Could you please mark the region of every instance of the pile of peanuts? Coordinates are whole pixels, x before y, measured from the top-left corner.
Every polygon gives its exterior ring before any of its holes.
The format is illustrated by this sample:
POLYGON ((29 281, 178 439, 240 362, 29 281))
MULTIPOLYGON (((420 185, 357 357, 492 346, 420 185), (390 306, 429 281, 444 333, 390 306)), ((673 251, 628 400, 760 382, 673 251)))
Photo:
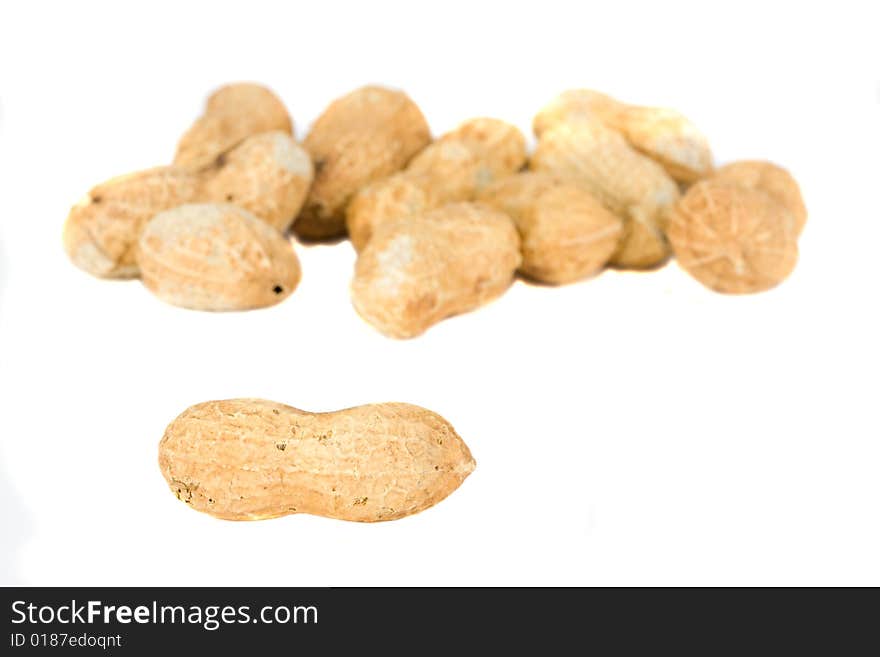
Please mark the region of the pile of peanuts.
POLYGON ((764 161, 737 161, 716 169, 706 137, 686 118, 674 110, 629 105, 593 90, 564 91, 533 118, 537 145, 529 157, 524 136, 516 127, 495 118, 474 118, 434 140, 421 110, 405 93, 377 86, 362 87, 332 102, 312 126, 302 145, 295 142, 290 114, 274 93, 256 83, 224 86, 209 97, 204 112, 179 141, 173 164, 131 174, 98 185, 71 211, 64 229, 64 248, 77 267, 102 278, 140 278, 147 288, 165 301, 182 307, 214 311, 243 310, 273 305, 294 292, 302 272, 288 230, 307 241, 337 239, 347 234, 358 255, 350 293, 357 312, 385 335, 400 338, 417 336, 444 318, 471 310, 501 295, 518 275, 543 284, 559 285, 592 277, 608 266, 623 269, 655 269, 674 255, 682 268, 712 290, 728 293, 760 292, 777 285, 794 269, 806 211, 797 183, 786 170, 764 161))

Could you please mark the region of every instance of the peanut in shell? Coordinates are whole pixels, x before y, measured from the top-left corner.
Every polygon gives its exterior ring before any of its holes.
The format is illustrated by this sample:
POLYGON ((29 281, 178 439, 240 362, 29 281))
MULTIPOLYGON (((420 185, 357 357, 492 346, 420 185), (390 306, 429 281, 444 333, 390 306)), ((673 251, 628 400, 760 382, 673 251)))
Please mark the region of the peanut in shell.
POLYGON ((173 305, 197 310, 220 311, 246 310, 274 305, 292 293, 300 280, 300 264, 290 241, 276 229, 245 210, 230 204, 186 204, 158 214, 147 223, 139 239, 138 263, 144 285, 160 299, 173 305))
POLYGON ((725 293, 753 293, 770 289, 785 279, 794 269, 798 256, 796 220, 786 207, 764 192, 710 178, 692 186, 672 211, 668 225, 668 235, 679 265, 708 288, 725 293))
POLYGON ((543 132, 530 162, 530 169, 566 178, 585 188, 611 211, 624 220, 624 231, 618 249, 609 262, 617 267, 640 269, 658 266, 668 258, 670 251, 663 232, 663 226, 667 213, 680 196, 678 186, 660 165, 633 149, 620 134, 597 121, 583 121, 575 125, 561 124, 543 132))
POLYGON ((313 160, 315 168, 315 179, 304 207, 294 226, 296 233, 306 239, 326 239, 345 235, 345 210, 352 196, 362 188, 403 168, 412 157, 430 142, 430 130, 418 106, 403 92, 376 86, 367 86, 356 90, 334 101, 315 122, 303 143, 313 160))
POLYGON ((233 203, 249 210, 278 229, 286 230, 302 205, 312 178, 311 163, 305 151, 285 132, 269 132, 250 137, 217 160, 215 165, 197 172, 175 166, 160 167, 112 179, 93 188, 86 197, 72 209, 65 223, 63 239, 65 249, 74 264, 94 276, 111 278, 131 278, 139 275, 136 259, 138 239, 145 223, 157 214, 184 204, 204 202, 233 203))
POLYGON ((175 165, 197 171, 214 165, 218 157, 227 152, 249 137, 263 132, 282 131, 289 135, 293 134, 293 124, 289 114, 281 100, 270 90, 262 85, 251 83, 237 83, 221 87, 209 96, 203 113, 180 139, 174 161, 175 165))
POLYGON ((499 181, 479 193, 478 200, 504 212, 514 220, 522 241, 522 261, 520 272, 529 278, 549 284, 564 284, 595 275, 604 267, 617 249, 623 229, 623 222, 589 193, 577 185, 560 178, 537 172, 523 172, 499 181))
POLYGON ((807 212, 798 183, 786 169, 767 161, 745 160, 730 163, 721 167, 714 172, 713 179, 727 182, 740 186, 765 192, 782 204, 790 211, 794 218, 796 231, 799 235, 804 228, 807 218, 807 212))
POLYGON ((368 186, 358 192, 348 206, 346 220, 349 236, 356 250, 363 249, 378 225, 418 214, 451 202, 472 200, 480 191, 495 181, 510 175, 522 168, 526 159, 525 139, 517 128, 500 120, 488 118, 475 118, 467 121, 429 145, 412 159, 404 171, 368 186))
POLYGON ((418 216, 382 224, 358 256, 351 288, 353 304, 360 315, 381 332, 391 337, 409 338, 420 334, 444 318, 474 309, 501 295, 510 285, 521 262, 519 235, 511 219, 503 213, 484 205, 464 202, 445 205, 418 216))
POLYGON ((371 404, 328 413, 312 413, 262 399, 234 399, 201 403, 188 408, 167 427, 159 445, 159 467, 175 497, 196 510, 227 520, 259 520, 300 513, 358 522, 397 520, 431 507, 451 494, 476 467, 468 448, 449 423, 439 415, 421 407, 402 403, 371 404))
POLYGON ((608 127, 621 133, 632 147, 661 164, 677 182, 689 184, 710 174, 713 167, 713 158, 707 139, 692 122, 678 111, 666 108, 641 106, 626 104, 607 95, 590 89, 575 89, 564 92, 555 98, 536 115, 533 121, 533 130, 539 138, 544 132, 560 125, 574 125, 598 121, 608 127))

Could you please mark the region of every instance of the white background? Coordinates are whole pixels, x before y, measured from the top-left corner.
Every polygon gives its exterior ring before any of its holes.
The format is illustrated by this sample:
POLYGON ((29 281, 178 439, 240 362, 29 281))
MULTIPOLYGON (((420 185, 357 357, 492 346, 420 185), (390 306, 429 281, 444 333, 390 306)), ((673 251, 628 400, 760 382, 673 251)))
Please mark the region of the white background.
POLYGON ((0 536, 0 583, 65 584, 411 585, 880 584, 880 430, 878 426, 878 186, 880 182, 880 57, 870 3, 656 3, 553 3, 300 3, 295 10, 282 3, 3 3, 0 13, 0 536), (685 112, 709 135, 718 161, 766 157, 789 167, 801 183, 810 213, 797 270, 779 289, 758 296, 730 297, 708 292, 673 264, 653 274, 608 272, 594 280, 555 289, 516 283, 504 297, 476 312, 446 321, 416 340, 394 341, 381 336, 353 312, 347 290, 355 255, 348 244, 297 248, 305 273, 297 293, 276 308, 237 314, 198 313, 163 305, 137 283, 94 280, 67 263, 59 237, 68 208, 92 186, 110 176, 170 161, 178 136, 200 112, 204 96, 216 85, 241 79, 263 81, 284 97, 301 136, 330 99, 370 81, 404 88, 421 105, 436 135, 477 114, 505 118, 527 131, 534 111, 562 89, 587 85, 635 102, 673 106, 685 112), (367 525, 303 516, 235 524, 193 512, 169 493, 156 464, 158 442, 167 423, 191 403, 235 396, 260 396, 317 411, 391 399, 421 404, 447 416, 472 449, 479 468, 450 498, 422 514, 396 522, 367 525))

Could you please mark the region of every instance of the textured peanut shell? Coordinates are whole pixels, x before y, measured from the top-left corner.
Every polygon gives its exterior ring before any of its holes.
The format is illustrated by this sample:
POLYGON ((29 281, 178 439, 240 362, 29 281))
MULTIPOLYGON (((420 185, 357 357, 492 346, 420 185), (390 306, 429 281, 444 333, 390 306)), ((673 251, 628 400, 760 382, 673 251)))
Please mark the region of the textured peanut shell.
POLYGON ((305 151, 287 133, 269 132, 250 137, 217 160, 214 166, 197 172, 174 166, 156 168, 113 179, 92 189, 86 197, 72 209, 66 222, 63 237, 65 248, 72 261, 83 270, 100 277, 128 278, 137 276, 136 254, 137 242, 145 223, 158 213, 186 203, 210 202, 221 203, 231 202, 252 212, 280 230, 287 229, 301 206, 312 178, 311 162, 305 151))
POLYGON ((561 93, 544 106, 534 117, 532 124, 534 134, 540 138, 544 132, 561 125, 575 125, 582 122, 589 122, 598 120, 604 122, 605 118, 614 115, 623 109, 625 105, 612 97, 594 90, 586 89, 573 89, 561 93))
POLYGON ((621 131, 631 145, 661 164, 676 181, 687 184, 692 183, 711 174, 713 167, 713 158, 707 138, 693 123, 678 111, 666 108, 628 106, 619 112, 611 115, 607 124, 621 131))
POLYGON ((313 165, 307 152, 286 133, 277 131, 263 133, 247 139, 220 159, 216 168, 205 172, 200 200, 219 203, 231 203, 249 211, 283 232, 289 228, 302 206, 313 178, 313 165))
POLYGON ((345 210, 352 196, 359 190, 370 183, 390 175, 404 167, 414 154, 430 142, 430 130, 418 106, 404 93, 376 86, 366 86, 334 101, 315 122, 303 144, 313 159, 316 175, 306 203, 293 228, 301 236, 308 239, 321 239, 337 237, 345 233, 345 210))
POLYGON ((77 267, 96 276, 112 278, 130 278, 139 275, 136 260, 137 239, 146 221, 158 213, 189 201, 196 195, 200 183, 198 178, 186 170, 174 167, 160 167, 112 179, 93 188, 84 199, 72 208, 64 226, 63 243, 68 256, 77 267))
POLYGON ((751 293, 770 289, 786 278, 794 268, 798 255, 796 226, 793 215, 781 204, 764 192, 709 178, 692 186, 672 211, 668 227, 668 234, 679 265, 712 290, 728 293, 751 293))
POLYGON ((467 121, 429 145, 411 160, 405 171, 375 183, 359 191, 348 206, 346 220, 350 239, 357 250, 362 249, 378 225, 418 214, 450 202, 471 200, 483 189, 494 181, 512 174, 522 168, 526 159, 525 138, 517 128, 500 120, 488 118, 478 118, 467 121))
POLYGON ((203 402, 187 409, 168 426, 159 446, 159 466, 173 494, 192 508, 227 520, 256 520, 303 513, 350 521, 369 522, 399 519, 431 507, 451 494, 476 467, 470 451, 448 422, 430 410, 403 403, 372 404, 328 413, 312 413, 258 398, 203 402))
POLYGON ((479 200, 506 213, 514 220, 521 237, 522 263, 519 270, 525 275, 539 281, 552 284, 564 284, 593 275, 602 269, 616 250, 622 233, 622 220, 606 208, 588 192, 577 185, 546 174, 535 172, 524 172, 501 180, 488 187, 478 196, 479 200))
POLYGON ((249 137, 263 132, 278 131, 293 134, 293 124, 286 108, 279 98, 267 88, 257 84, 239 83, 221 87, 208 98, 204 113, 188 130, 179 141, 174 161, 175 165, 196 170, 212 166, 218 157, 230 150, 249 137))
POLYGON ((787 170, 770 162, 746 160, 730 163, 716 170, 713 179, 728 182, 739 186, 760 190, 768 194, 781 203, 791 212, 795 221, 795 227, 798 234, 802 231, 807 219, 807 211, 798 184, 787 170))
POLYGON ((358 258, 351 287, 353 304, 360 315, 385 335, 398 338, 415 337, 444 318, 477 308, 503 293, 510 285, 521 262, 519 237, 512 220, 504 214, 487 206, 469 203, 454 203, 418 216, 380 225, 358 258))
POLYGON ((543 132, 530 163, 532 169, 569 178, 592 194, 610 210, 624 220, 624 232, 617 250, 610 260, 611 264, 624 268, 647 268, 659 265, 668 258, 669 248, 663 233, 663 223, 670 208, 680 196, 677 184, 659 164, 634 150, 620 134, 595 121, 583 121, 575 125, 562 124, 543 132))
POLYGON ((532 124, 535 134, 540 137, 544 132, 560 125, 576 125, 583 122, 598 121, 622 134, 633 147, 661 164, 677 182, 691 183, 710 174, 713 166, 713 158, 707 139, 694 124, 679 112, 668 108, 648 107, 625 104, 611 97, 589 89, 577 89, 564 92, 555 98, 536 115, 532 124))
POLYGON ((171 304, 191 309, 215 311, 244 310, 274 305, 292 293, 300 280, 300 265, 290 241, 274 228, 252 214, 234 205, 212 204, 186 204, 159 214, 147 223, 139 240, 138 260, 144 285, 160 298, 171 304))

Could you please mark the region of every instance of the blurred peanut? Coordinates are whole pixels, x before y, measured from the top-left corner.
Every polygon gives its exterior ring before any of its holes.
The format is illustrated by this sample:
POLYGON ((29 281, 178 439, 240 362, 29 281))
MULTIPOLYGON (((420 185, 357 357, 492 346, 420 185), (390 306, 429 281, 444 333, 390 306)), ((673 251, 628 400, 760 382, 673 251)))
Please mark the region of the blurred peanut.
POLYGON ((669 255, 669 248, 663 233, 663 225, 666 214, 679 197, 678 186, 659 164, 634 150, 619 133, 596 121, 585 120, 575 124, 561 124, 542 132, 530 164, 531 169, 568 178, 591 193, 610 210, 624 220, 624 232, 618 249, 610 260, 611 264, 625 268, 649 268, 663 263, 669 255))
POLYGON ((478 200, 505 212, 514 220, 522 241, 522 263, 519 269, 523 274, 538 281, 553 284, 564 284, 593 275, 603 268, 617 249, 623 229, 623 222, 580 186, 553 176, 536 172, 524 172, 501 180, 488 187, 478 195, 478 200))
POLYGON ((517 128, 502 121, 488 118, 478 118, 467 121, 429 145, 415 156, 404 171, 366 187, 356 194, 347 209, 347 227, 352 244, 358 251, 363 248, 378 225, 418 214, 450 202, 471 200, 482 189, 496 180, 510 175, 523 167, 526 158, 524 137, 517 128))
POLYGON ((786 207, 762 191, 733 184, 728 181, 711 178, 693 185, 672 211, 668 227, 668 235, 680 266, 709 288, 724 293, 750 293, 770 289, 786 278, 794 268, 798 257, 796 218, 786 207))
POLYGON ((507 215, 483 205, 468 203, 452 203, 410 219, 403 219, 382 224, 359 255, 351 288, 353 304, 361 316, 383 333, 392 337, 405 338, 416 336, 444 318, 477 308, 503 293, 510 285, 521 261, 519 236, 511 220, 507 215))
POLYGON ((293 124, 287 110, 279 98, 266 87, 251 83, 239 83, 223 86, 209 96, 203 115, 191 126, 179 141, 174 161, 177 166, 197 170, 214 165, 218 157, 227 152, 249 137, 263 132, 280 131, 292 136, 293 124))
POLYGON ((137 260, 144 285, 158 297, 171 304, 192 309, 216 311, 245 310, 273 305, 285 298, 294 290, 300 280, 300 264, 290 241, 278 231, 252 214, 236 206, 225 204, 186 204, 158 214, 147 223, 140 237, 137 260))
POLYGON ((413 156, 430 142, 430 130, 418 106, 404 93, 376 86, 367 86, 356 90, 334 101, 315 122, 303 144, 312 157, 315 167, 315 179, 306 203, 294 226, 298 235, 308 239, 322 239, 345 235, 345 210, 352 196, 366 185, 400 170, 413 156))
POLYGON ((576 125, 583 122, 598 121, 622 134, 634 148, 661 164, 676 181, 683 183, 691 183, 710 174, 713 166, 713 160, 708 141, 695 125, 679 112, 672 109, 629 105, 603 94, 585 88, 563 92, 537 114, 532 124, 535 134, 540 137, 544 132, 560 125, 576 125))
POLYGON ((287 230, 302 205, 313 176, 309 156, 289 135, 279 132, 268 132, 251 137, 223 156, 212 167, 196 172, 176 166, 160 167, 113 179, 92 189, 86 198, 72 209, 66 221, 63 238, 66 253, 77 267, 98 277, 125 278, 138 276, 136 253, 138 239, 145 223, 157 214, 186 203, 202 202, 233 203, 250 211, 279 230, 287 230))

